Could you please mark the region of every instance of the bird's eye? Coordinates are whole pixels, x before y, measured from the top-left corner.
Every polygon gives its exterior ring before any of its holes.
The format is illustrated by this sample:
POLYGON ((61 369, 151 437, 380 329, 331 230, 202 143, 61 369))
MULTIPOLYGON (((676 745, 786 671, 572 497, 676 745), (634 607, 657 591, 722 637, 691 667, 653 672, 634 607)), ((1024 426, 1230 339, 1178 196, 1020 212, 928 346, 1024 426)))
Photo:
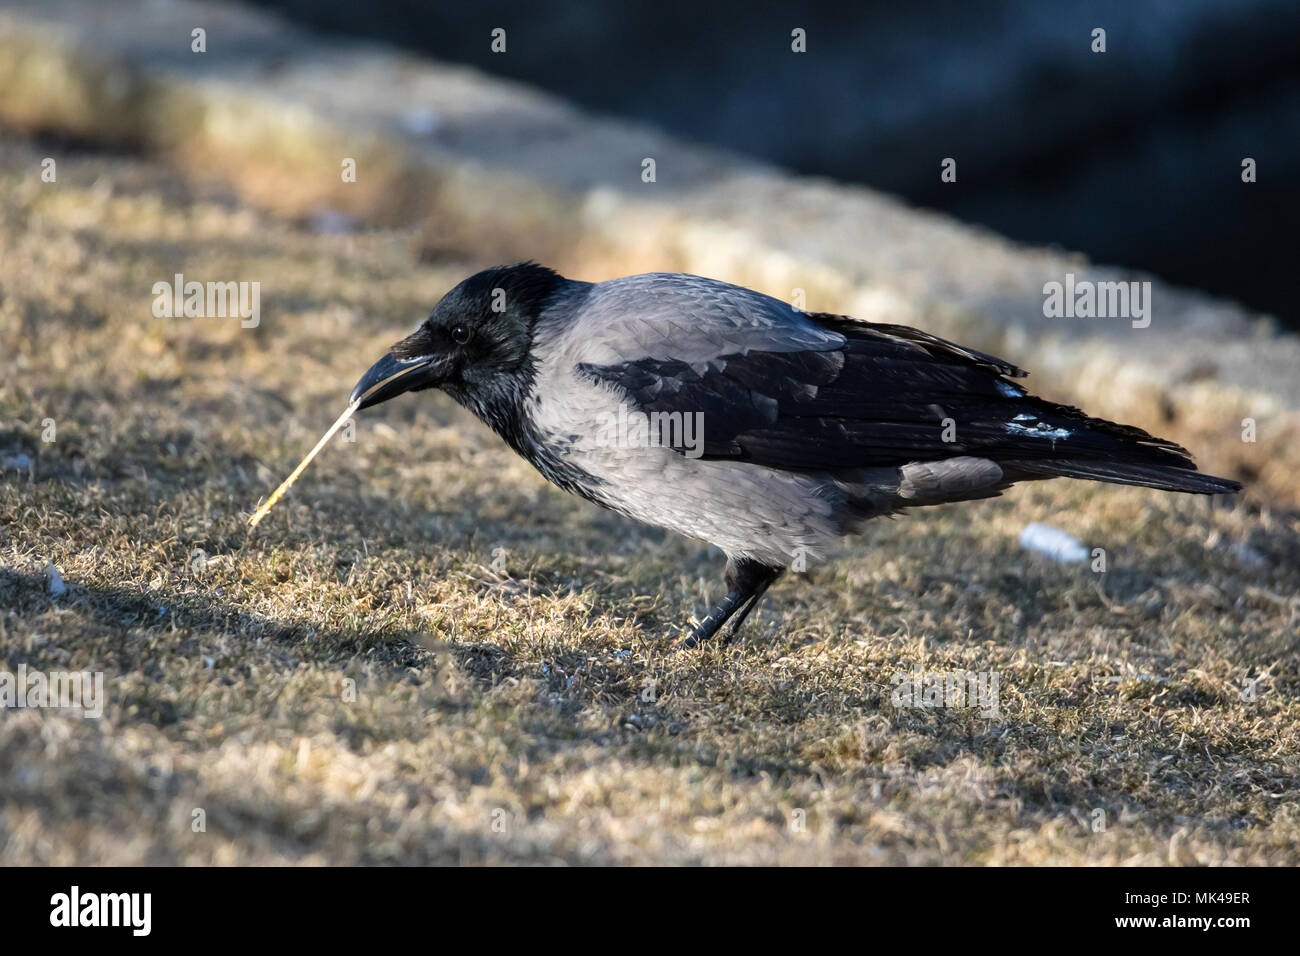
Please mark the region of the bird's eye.
POLYGON ((463 324, 455 324, 451 330, 451 336, 456 343, 462 345, 466 344, 470 337, 470 330, 463 324))

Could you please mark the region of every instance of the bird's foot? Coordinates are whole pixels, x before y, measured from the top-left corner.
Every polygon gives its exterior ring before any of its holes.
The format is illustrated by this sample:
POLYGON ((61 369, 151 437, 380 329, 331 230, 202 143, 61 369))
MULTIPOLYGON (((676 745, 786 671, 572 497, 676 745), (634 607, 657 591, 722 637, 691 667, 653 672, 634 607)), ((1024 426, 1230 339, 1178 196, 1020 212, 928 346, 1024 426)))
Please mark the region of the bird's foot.
MULTIPOLYGON (((711 640, 735 613, 742 599, 740 594, 731 591, 703 620, 696 624, 689 635, 678 643, 679 648, 693 648, 706 641, 711 640)), ((730 629, 728 639, 735 634, 735 626, 730 629)))
MULTIPOLYGON (((762 598, 769 586, 781 574, 781 570, 763 566, 761 573, 750 575, 744 581, 746 586, 742 589, 731 590, 713 611, 694 627, 691 634, 678 643, 679 648, 693 648, 704 642, 712 639, 726 626, 723 642, 727 643, 734 639, 747 618, 762 598)), ((736 576, 729 572, 729 578, 736 576)))

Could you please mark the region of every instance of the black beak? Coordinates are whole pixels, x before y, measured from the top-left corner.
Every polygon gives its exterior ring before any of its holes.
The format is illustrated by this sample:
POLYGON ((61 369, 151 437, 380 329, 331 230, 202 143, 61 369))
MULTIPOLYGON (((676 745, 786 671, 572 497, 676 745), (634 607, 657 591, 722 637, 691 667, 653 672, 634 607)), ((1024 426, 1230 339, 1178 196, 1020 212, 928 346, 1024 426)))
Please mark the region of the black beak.
POLYGON ((389 353, 373 365, 355 386, 351 395, 350 402, 358 403, 358 409, 363 409, 379 404, 406 392, 434 387, 439 384, 438 357, 424 357, 408 360, 396 358, 389 353))

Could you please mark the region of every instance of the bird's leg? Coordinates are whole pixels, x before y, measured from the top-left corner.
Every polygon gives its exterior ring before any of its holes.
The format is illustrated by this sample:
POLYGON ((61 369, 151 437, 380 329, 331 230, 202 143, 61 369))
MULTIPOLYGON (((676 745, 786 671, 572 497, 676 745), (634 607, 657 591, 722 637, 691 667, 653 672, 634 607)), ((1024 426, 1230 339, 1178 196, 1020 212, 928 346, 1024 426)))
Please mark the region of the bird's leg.
POLYGON ((729 632, 729 639, 737 634, 747 618, 761 600, 768 588, 781 574, 783 569, 777 568, 763 578, 755 588, 747 603, 742 607, 730 623, 729 632))
POLYGON ((693 647, 714 637, 718 631, 737 610, 744 601, 744 597, 737 592, 729 592, 715 608, 693 629, 691 634, 679 643, 681 647, 693 647))
POLYGON ((785 569, 767 565, 747 559, 728 559, 725 574, 728 592, 721 602, 693 630, 692 634, 680 643, 685 647, 692 647, 712 638, 737 614, 728 632, 733 637, 771 584, 785 569))

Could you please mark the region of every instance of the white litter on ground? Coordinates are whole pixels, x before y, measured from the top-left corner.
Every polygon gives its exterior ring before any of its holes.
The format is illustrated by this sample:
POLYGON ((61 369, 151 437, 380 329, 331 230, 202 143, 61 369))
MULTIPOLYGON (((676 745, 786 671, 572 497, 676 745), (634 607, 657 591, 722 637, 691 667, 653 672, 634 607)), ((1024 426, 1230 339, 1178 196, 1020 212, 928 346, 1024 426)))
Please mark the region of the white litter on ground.
POLYGON ((1088 550, 1084 544, 1069 534, 1059 529, 1039 523, 1031 523, 1023 529, 1019 537, 1019 542, 1022 548, 1042 554, 1062 563, 1075 563, 1087 561, 1089 554, 1088 550))
POLYGON ((67 591, 67 587, 62 577, 60 570, 51 563, 47 565, 46 572, 47 587, 51 595, 57 597, 64 595, 67 591))

